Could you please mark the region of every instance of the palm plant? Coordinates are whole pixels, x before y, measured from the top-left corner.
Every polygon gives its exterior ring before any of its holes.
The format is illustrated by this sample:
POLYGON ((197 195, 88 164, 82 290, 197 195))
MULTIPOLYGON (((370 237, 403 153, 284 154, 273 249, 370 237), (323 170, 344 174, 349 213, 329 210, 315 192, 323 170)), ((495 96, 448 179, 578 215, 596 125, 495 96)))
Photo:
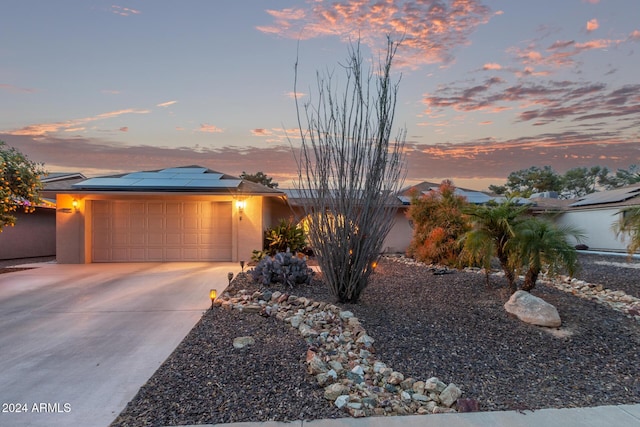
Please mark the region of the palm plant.
POLYGON ((618 237, 623 233, 629 233, 630 241, 627 247, 627 251, 630 256, 640 249, 640 206, 634 206, 621 210, 619 213, 620 216, 613 226, 614 231, 618 237))
POLYGON ((478 261, 487 269, 493 256, 497 257, 504 272, 511 292, 514 293, 517 289, 515 278, 515 269, 511 262, 513 258, 510 253, 511 247, 509 243, 515 236, 515 227, 524 219, 522 215, 527 210, 527 206, 520 206, 510 199, 500 204, 491 204, 480 206, 475 206, 468 210, 474 228, 463 237, 464 250, 468 258, 478 261))
POLYGON ((585 236, 580 230, 569 226, 556 226, 548 220, 537 218, 528 218, 518 224, 515 228, 515 236, 509 243, 509 252, 511 257, 511 264, 519 266, 526 271, 521 289, 529 292, 534 288, 538 277, 544 267, 550 275, 557 274, 561 269, 566 269, 569 274, 573 275, 578 265, 577 253, 574 247, 567 242, 570 236, 579 241, 585 236))

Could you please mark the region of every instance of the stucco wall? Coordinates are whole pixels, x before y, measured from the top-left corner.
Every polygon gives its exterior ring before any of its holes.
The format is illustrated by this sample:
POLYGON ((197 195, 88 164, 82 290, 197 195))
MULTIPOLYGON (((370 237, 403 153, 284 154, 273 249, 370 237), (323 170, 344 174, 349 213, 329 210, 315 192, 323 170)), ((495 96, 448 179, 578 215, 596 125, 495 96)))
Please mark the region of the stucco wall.
POLYGON ((399 208, 394 217, 394 223, 389 233, 385 239, 382 249, 384 253, 400 253, 405 254, 413 235, 413 230, 410 225, 408 218, 406 216, 406 208, 399 208))
POLYGON ((4 227, 2 233, 0 233, 0 259, 6 260, 9 259, 52 256, 56 255, 56 216, 55 209, 49 208, 36 208, 35 212, 28 214, 21 211, 15 213, 16 219, 16 223, 14 227, 4 227))
MULTIPOLYGON (((565 212, 558 217, 555 221, 560 225, 567 225, 581 229, 586 236, 581 243, 586 244, 592 250, 616 251, 625 252, 627 243, 618 238, 612 230, 612 225, 619 219, 618 208, 613 209, 595 209, 565 212)), ((576 242, 572 238, 572 244, 576 242)))

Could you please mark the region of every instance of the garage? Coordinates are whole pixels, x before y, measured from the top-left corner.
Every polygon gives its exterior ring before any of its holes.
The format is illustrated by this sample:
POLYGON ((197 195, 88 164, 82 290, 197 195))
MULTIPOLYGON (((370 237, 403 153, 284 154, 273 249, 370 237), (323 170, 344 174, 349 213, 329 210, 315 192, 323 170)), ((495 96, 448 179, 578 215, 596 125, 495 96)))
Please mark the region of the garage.
POLYGON ((209 261, 231 261, 232 233, 232 202, 190 201, 155 201, 97 200, 92 202, 92 262, 209 261))
POLYGON ((176 262, 234 262, 251 260, 252 251, 263 246, 264 229, 281 218, 281 213, 287 213, 285 196, 283 192, 200 166, 186 166, 150 171, 135 172, 87 179, 73 184, 71 190, 58 192, 56 200, 56 257, 58 263, 176 262))

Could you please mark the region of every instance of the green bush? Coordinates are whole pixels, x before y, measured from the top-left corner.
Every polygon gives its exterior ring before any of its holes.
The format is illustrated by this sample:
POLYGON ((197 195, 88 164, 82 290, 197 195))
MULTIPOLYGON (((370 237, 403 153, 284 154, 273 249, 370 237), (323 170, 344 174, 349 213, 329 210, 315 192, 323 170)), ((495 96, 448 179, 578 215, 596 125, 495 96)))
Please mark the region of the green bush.
POLYGON ((284 252, 288 251, 295 253, 304 249, 306 245, 306 237, 303 228, 293 223, 293 221, 282 219, 278 225, 265 231, 264 245, 264 249, 268 254, 272 256, 279 252, 284 252))

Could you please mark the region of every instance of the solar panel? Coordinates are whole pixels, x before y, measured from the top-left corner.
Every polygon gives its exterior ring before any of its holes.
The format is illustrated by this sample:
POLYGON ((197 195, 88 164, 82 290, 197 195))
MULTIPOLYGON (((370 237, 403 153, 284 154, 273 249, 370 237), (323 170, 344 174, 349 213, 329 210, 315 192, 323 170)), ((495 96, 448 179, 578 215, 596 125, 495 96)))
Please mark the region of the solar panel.
POLYGON ((640 195, 640 186, 635 186, 631 187, 628 187, 606 191, 593 193, 579 199, 575 202, 569 205, 571 207, 586 206, 600 204, 614 203, 621 202, 640 195))
POLYGON ((208 169, 204 168, 171 168, 155 172, 135 172, 119 177, 92 178, 73 185, 75 188, 98 189, 126 189, 130 190, 135 188, 142 189, 153 189, 158 190, 165 189, 170 190, 183 189, 206 189, 237 188, 240 184, 242 180, 234 179, 222 179, 223 174, 217 173, 206 173, 208 169))

